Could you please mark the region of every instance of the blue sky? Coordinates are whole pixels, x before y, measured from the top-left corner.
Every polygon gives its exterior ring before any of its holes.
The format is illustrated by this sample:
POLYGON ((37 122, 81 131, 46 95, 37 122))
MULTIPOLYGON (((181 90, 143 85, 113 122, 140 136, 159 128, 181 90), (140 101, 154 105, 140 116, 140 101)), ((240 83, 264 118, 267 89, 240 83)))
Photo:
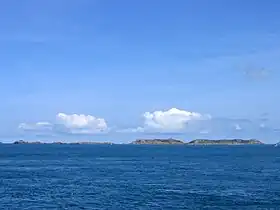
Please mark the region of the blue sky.
POLYGON ((83 140, 125 142, 138 138, 169 137, 176 137, 188 140, 195 138, 259 138, 266 142, 274 142, 279 141, 280 98, 278 92, 280 85, 280 38, 279 16, 280 3, 276 0, 263 1, 219 0, 208 1, 204 0, 144 0, 140 1, 118 0, 82 0, 38 1, 34 0, 20 1, 0 1, 0 67, 1 71, 0 138, 2 142, 14 141, 18 139, 50 141, 57 140, 70 141, 83 140))

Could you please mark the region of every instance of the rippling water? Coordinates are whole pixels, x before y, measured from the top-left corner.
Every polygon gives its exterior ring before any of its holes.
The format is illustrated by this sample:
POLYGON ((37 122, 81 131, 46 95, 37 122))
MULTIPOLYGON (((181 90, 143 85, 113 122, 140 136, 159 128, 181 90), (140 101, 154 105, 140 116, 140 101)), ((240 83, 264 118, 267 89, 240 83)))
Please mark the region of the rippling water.
POLYGON ((269 146, 161 146, 123 145, 0 145, 0 208, 5 209, 125 209, 129 210, 146 209, 271 209, 280 209, 280 148, 269 146))

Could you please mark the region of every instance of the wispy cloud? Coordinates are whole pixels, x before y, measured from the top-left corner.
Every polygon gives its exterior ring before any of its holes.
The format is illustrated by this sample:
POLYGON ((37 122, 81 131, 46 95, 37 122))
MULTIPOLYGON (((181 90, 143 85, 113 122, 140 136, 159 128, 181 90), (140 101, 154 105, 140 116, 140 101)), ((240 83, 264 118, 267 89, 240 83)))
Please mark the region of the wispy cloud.
POLYGON ((244 72, 245 76, 250 79, 256 80, 260 80, 268 78, 271 72, 268 69, 264 68, 249 68, 251 69, 246 69, 244 72))
POLYGON ((104 133, 108 132, 109 129, 105 120, 106 119, 96 117, 91 115, 77 114, 70 114, 61 113, 57 114, 56 119, 54 123, 48 122, 25 123, 21 123, 18 127, 20 129, 26 131, 44 132, 48 131, 57 132, 62 132, 70 134, 91 134, 104 133))
POLYGON ((20 129, 27 131, 32 131, 36 130, 39 131, 37 130, 44 131, 49 131, 53 129, 53 125, 51 123, 47 122, 39 122, 35 123, 28 123, 30 124, 25 123, 21 123, 18 127, 20 129))

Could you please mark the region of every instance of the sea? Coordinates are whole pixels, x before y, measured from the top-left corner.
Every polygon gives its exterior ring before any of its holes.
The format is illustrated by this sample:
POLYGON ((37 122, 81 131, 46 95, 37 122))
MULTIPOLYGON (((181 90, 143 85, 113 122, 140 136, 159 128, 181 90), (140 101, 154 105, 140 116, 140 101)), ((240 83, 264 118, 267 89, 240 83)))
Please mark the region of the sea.
POLYGON ((280 209, 280 147, 275 147, 271 145, 219 146, 152 145, 58 145, 54 144, 28 145, 0 144, 0 209, 17 209, 21 210, 42 209, 91 209, 99 210, 103 209, 114 210, 151 210, 202 209, 226 210, 233 209, 247 210, 262 209, 280 209))

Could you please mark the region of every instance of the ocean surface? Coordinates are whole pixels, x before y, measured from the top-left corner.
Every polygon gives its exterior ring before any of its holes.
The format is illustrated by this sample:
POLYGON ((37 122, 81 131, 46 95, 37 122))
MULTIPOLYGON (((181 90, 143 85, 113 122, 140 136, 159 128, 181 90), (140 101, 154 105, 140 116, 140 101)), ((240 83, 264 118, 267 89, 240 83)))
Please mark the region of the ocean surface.
POLYGON ((221 209, 225 210, 234 209, 280 209, 280 147, 274 147, 270 145, 248 146, 187 146, 105 145, 12 145, 0 144, 0 209, 103 209, 114 210, 122 209, 126 210, 163 209, 221 209))

